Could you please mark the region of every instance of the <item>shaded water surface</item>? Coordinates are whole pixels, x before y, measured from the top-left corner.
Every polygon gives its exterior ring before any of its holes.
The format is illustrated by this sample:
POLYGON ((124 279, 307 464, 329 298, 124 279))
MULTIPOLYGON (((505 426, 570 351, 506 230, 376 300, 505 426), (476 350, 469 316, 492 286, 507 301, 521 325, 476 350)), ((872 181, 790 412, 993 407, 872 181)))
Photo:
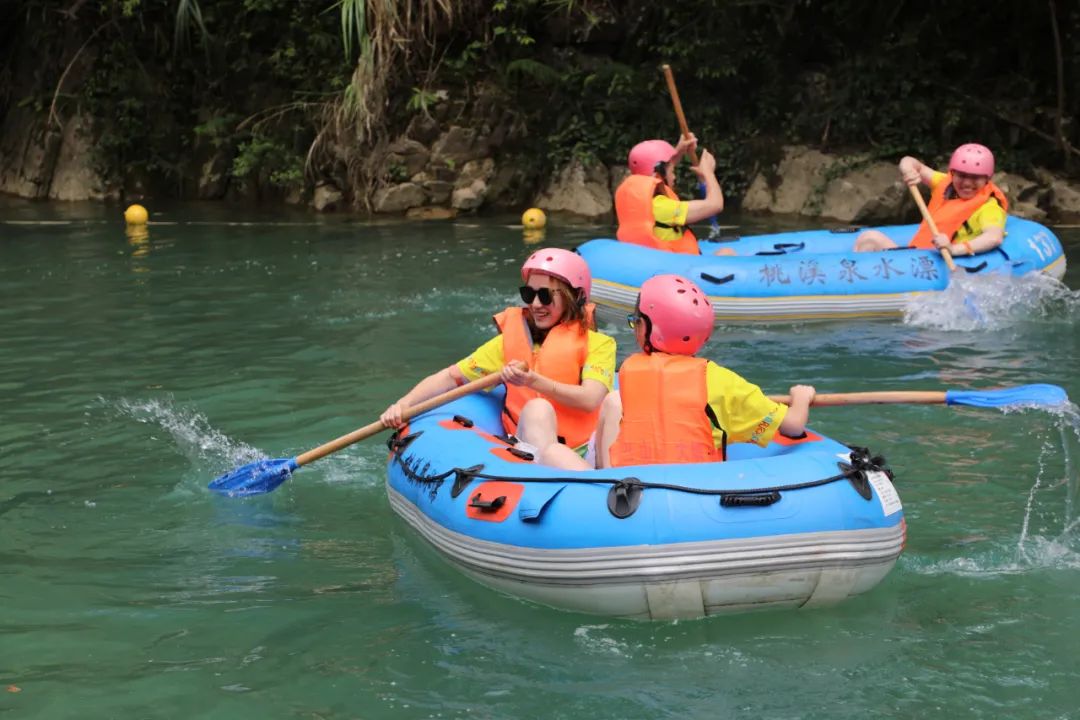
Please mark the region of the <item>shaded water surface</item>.
MULTIPOLYGON (((491 334, 490 313, 513 301, 526 246, 510 218, 443 224, 371 223, 193 207, 157 214, 146 236, 127 236, 115 210, 6 203, 0 207, 0 604, 0 716, 24 718, 369 718, 886 717, 1065 718, 1077 714, 1080 559, 1075 460, 1079 443, 1072 420, 1037 411, 901 406, 818 409, 811 418, 816 430, 885 454, 894 468, 908 523, 908 545, 893 572, 873 592, 833 608, 652 624, 569 614, 504 597, 464 579, 391 514, 383 488, 385 449, 377 439, 358 444, 303 470, 272 494, 244 501, 222 499, 204 488, 214 476, 259 455, 289 457, 369 422, 422 376, 463 356, 491 334)), ((997 287, 980 326, 947 321, 948 308, 899 320, 720 329, 707 353, 775 393, 805 381, 824 391, 968 388, 1050 381, 1080 397, 1078 314, 1072 297, 1055 288, 997 287)), ((549 228, 548 243, 571 247, 606 228, 549 228)), ((1073 268, 1080 267, 1080 233, 1063 230, 1073 268)), ((624 357, 633 338, 612 327, 624 357)))

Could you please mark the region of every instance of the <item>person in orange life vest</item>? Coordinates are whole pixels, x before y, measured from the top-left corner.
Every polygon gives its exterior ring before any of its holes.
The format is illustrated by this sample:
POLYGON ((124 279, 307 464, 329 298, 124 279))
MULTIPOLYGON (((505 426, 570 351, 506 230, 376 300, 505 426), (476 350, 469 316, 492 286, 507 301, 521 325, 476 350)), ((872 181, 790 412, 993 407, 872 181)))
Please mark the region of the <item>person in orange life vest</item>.
POLYGON ((615 204, 618 223, 617 237, 620 241, 672 252, 699 255, 698 241, 687 225, 715 216, 724 209, 723 194, 715 174, 715 159, 707 150, 703 151, 697 165, 691 168, 698 176, 706 191, 704 199, 685 201, 680 200, 673 189, 675 182, 675 166, 681 157, 693 151, 697 143, 696 137, 691 134, 683 137, 675 147, 662 140, 648 140, 635 145, 629 153, 628 164, 631 173, 615 191, 615 204))
POLYGON ((384 411, 379 419, 388 427, 401 427, 403 409, 486 375, 500 372, 507 389, 503 418, 505 431, 520 440, 520 447, 537 455, 547 446, 563 442, 583 453, 594 431, 602 401, 614 385, 615 340, 594 330, 593 305, 588 302, 592 277, 584 258, 565 249, 547 248, 532 253, 520 270, 525 283, 519 290, 526 307, 510 307, 494 317, 501 333, 459 362, 424 379, 384 411))
MULTIPOLYGON (((991 250, 1003 243, 1008 202, 1004 194, 991 180, 994 169, 994 156, 984 145, 969 143, 958 147, 951 156, 947 173, 938 172, 912 157, 904 157, 899 164, 900 174, 907 185, 913 186, 921 182, 931 186, 931 197, 928 208, 940 233, 935 237, 924 219, 908 247, 926 249, 947 248, 953 256, 973 255, 991 250)), ((857 252, 888 250, 897 247, 896 243, 879 231, 867 229, 857 238, 855 248, 857 252)))
MULTIPOLYGON (((751 442, 766 446, 777 432, 796 438, 803 434, 815 392, 812 386, 798 385, 791 387, 791 406, 773 402, 757 387, 731 371, 695 354, 709 338, 713 327, 713 310, 705 294, 691 280, 675 275, 657 275, 643 282, 634 314, 628 317, 642 352, 627 357, 619 371, 619 391, 605 398, 596 435, 597 468, 666 463, 723 461, 728 442, 751 442)), ((540 462, 569 470, 589 469, 586 463, 573 454, 551 446, 543 455, 540 462)))

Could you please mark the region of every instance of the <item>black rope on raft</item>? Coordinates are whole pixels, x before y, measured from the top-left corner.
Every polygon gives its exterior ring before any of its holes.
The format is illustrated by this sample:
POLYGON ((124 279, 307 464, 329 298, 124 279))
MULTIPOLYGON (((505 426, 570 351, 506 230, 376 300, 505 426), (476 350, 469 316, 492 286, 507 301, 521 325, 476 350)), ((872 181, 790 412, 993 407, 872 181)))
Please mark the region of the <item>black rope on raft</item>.
POLYGON ((428 488, 430 500, 434 501, 440 488, 446 479, 457 474, 461 471, 456 468, 437 474, 427 474, 431 469, 431 462, 414 456, 406 459, 400 453, 394 453, 393 457, 402 469, 403 473, 409 481, 428 488))
POLYGON ((392 455, 409 480, 422 485, 429 485, 432 500, 444 480, 455 475, 455 488, 457 492, 474 479, 509 482, 527 482, 592 484, 603 485, 629 485, 642 489, 663 489, 700 495, 737 496, 766 495, 821 486, 843 480, 850 480, 860 495, 867 499, 871 498, 867 473, 873 471, 884 472, 891 480, 894 474, 885 466, 886 460, 882 455, 872 456, 866 448, 852 447, 851 463, 838 463, 841 472, 821 479, 768 487, 741 489, 710 489, 644 481, 636 478, 525 477, 482 473, 482 464, 471 468, 453 468, 441 473, 428 475, 432 463, 415 457, 404 458, 402 453, 396 452, 392 455))

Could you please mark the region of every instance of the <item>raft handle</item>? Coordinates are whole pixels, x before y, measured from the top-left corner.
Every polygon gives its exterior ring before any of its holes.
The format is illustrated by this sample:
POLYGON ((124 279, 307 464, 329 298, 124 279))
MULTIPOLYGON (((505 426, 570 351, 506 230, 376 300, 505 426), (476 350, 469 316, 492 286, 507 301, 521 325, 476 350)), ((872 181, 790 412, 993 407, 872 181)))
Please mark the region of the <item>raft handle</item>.
POLYGON ((846 234, 858 232, 865 228, 865 226, 859 225, 855 225, 851 226, 847 226, 830 229, 830 233, 837 234, 846 234))
POLYGON ((851 463, 839 462, 837 464, 843 475, 847 477, 858 494, 868 501, 872 499, 873 495, 868 478, 868 473, 872 471, 884 472, 891 482, 894 477, 892 470, 887 467, 887 460, 881 455, 872 455, 868 448, 856 446, 849 446, 851 450, 851 463))
POLYGON ((805 242, 799 242, 797 243, 775 243, 772 251, 760 251, 754 254, 760 256, 768 256, 783 255, 801 250, 805 248, 805 242))
POLYGON ((499 496, 489 501, 482 500, 482 494, 478 492, 469 502, 469 507, 476 508, 483 511, 495 511, 502 507, 506 501, 506 496, 499 496))
POLYGON ((455 468, 454 472, 455 480, 450 493, 451 497, 456 499, 475 478, 475 475, 483 471, 485 465, 479 464, 466 468, 455 468))
POLYGON ((741 494, 721 494, 720 505, 723 507, 760 507, 772 505, 781 499, 781 495, 777 490, 765 493, 741 494))
POLYGON ((626 478, 615 483, 609 491, 607 499, 608 509, 614 517, 621 519, 627 518, 634 514, 640 504, 643 488, 639 479, 635 478, 626 478))
POLYGON ((507 447, 505 451, 516 457, 530 462, 535 460, 535 456, 531 453, 519 449, 514 447, 507 447))
POLYGON ((387 442, 387 446, 390 452, 394 454, 398 454, 425 431, 420 431, 404 436, 400 436, 400 431, 391 435, 387 442))
POLYGON ((462 426, 465 428, 470 428, 474 427, 474 422, 470 419, 461 415, 453 415, 453 422, 462 426))
POLYGON ((735 276, 734 274, 730 274, 721 278, 709 274, 701 271, 700 278, 717 285, 726 283, 734 280, 735 276))

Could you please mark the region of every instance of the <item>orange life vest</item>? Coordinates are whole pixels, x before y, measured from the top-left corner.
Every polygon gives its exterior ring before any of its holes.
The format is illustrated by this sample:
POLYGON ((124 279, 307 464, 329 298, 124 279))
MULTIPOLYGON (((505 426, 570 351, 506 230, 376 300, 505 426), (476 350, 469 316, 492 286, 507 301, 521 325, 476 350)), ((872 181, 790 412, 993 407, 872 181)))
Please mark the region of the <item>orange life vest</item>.
MULTIPOLYGON (((505 362, 517 360, 525 363, 533 370, 557 382, 577 385, 581 384, 581 373, 588 355, 588 331, 576 323, 561 323, 550 329, 542 344, 534 349, 524 307, 511 307, 496 315, 494 319, 502 334, 505 362)), ((515 433, 522 408, 528 400, 544 396, 554 407, 557 420, 557 433, 561 441, 573 448, 586 444, 595 428, 599 415, 599 408, 589 411, 568 407, 527 387, 507 384, 503 418, 504 429, 510 434, 515 433)), ((590 325, 595 306, 586 305, 586 326, 590 325)))
MULTIPOLYGON (((992 181, 988 181, 972 198, 965 200, 956 197, 946 198, 946 194, 952 184, 952 177, 950 173, 932 191, 928 210, 940 232, 952 239, 968 219, 992 197, 996 199, 1004 211, 1008 211, 1008 202, 1004 194, 992 181)), ((924 218, 908 247, 922 249, 934 249, 932 232, 924 218)))
POLYGON ((612 466, 673 463, 716 462, 723 460, 723 453, 716 448, 712 431, 713 425, 707 412, 708 398, 706 375, 707 359, 653 352, 649 354, 639 353, 626 358, 619 372, 619 388, 623 410, 618 436, 609 451, 612 466))
MULTIPOLYGON (((624 180, 617 189, 615 195, 615 205, 618 222, 617 237, 619 241, 677 253, 700 255, 700 250, 695 237, 689 229, 685 229, 681 237, 673 241, 661 240, 655 236, 654 229, 657 224, 653 211, 652 202, 656 192, 657 185, 663 182, 654 176, 631 175, 624 180)), ((664 183, 662 188, 665 195, 674 200, 678 200, 678 196, 664 183)))

